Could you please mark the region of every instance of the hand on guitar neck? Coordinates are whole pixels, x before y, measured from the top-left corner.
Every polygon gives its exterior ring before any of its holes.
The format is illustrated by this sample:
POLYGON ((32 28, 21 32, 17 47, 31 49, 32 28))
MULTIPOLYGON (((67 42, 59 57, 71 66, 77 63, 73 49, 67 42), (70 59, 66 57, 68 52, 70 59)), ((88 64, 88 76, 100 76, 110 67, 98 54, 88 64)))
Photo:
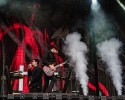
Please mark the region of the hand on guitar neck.
POLYGON ((65 64, 59 64, 59 67, 61 67, 65 64))
MULTIPOLYGON (((52 64, 48 66, 54 71, 56 70, 55 66, 56 65, 52 64)), ((61 67, 65 64, 59 64, 59 67, 61 67)))

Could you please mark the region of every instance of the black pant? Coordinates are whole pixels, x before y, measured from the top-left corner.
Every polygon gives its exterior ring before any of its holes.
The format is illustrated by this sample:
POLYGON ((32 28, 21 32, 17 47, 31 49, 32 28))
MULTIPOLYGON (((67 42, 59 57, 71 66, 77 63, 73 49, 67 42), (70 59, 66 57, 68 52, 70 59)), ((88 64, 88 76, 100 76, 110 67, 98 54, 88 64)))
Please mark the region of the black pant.
POLYGON ((40 85, 38 85, 34 84, 36 85, 31 85, 29 91, 30 92, 34 93, 37 92, 42 92, 42 86, 40 85))
POLYGON ((46 92, 47 88, 48 88, 48 93, 52 92, 52 88, 53 88, 54 84, 58 80, 56 78, 54 75, 50 77, 49 76, 44 75, 44 86, 43 86, 43 91, 42 91, 44 93, 46 92), (49 81, 51 80, 50 85, 49 85, 49 81), (49 86, 49 87, 48 87, 49 86))

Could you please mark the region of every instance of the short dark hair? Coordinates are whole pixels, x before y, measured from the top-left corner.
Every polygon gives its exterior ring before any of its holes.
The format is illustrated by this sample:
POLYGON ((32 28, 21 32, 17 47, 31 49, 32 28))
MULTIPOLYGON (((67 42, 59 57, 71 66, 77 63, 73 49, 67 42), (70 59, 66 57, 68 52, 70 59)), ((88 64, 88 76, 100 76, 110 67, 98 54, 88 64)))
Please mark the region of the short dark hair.
POLYGON ((36 58, 32 60, 36 60, 34 61, 38 63, 36 64, 39 64, 39 59, 38 58, 36 58))
POLYGON ((58 50, 59 49, 55 46, 51 46, 50 49, 56 48, 54 49, 58 50))

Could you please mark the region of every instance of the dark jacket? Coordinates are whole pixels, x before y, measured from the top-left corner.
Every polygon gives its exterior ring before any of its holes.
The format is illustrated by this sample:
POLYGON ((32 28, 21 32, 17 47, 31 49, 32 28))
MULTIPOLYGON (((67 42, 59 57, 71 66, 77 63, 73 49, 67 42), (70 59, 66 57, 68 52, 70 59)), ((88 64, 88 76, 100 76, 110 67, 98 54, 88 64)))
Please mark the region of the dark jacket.
POLYGON ((33 71, 28 73, 31 74, 31 79, 32 77, 30 86, 34 86, 41 85, 42 81, 41 83, 42 79, 42 69, 39 67, 37 66, 32 70, 33 71))
POLYGON ((50 51, 52 50, 49 50, 44 54, 43 59, 43 66, 47 65, 45 66, 47 66, 51 64, 54 64, 56 61, 54 54, 50 51))

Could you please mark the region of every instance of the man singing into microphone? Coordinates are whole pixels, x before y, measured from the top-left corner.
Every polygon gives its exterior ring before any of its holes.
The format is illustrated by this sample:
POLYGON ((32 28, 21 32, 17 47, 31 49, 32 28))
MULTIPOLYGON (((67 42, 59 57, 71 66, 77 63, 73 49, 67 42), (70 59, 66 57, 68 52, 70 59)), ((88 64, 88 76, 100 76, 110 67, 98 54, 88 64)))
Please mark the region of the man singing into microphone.
POLYGON ((41 83, 42 79, 42 70, 39 66, 38 68, 39 63, 39 59, 33 59, 31 64, 28 65, 28 76, 30 79, 29 84, 28 82, 29 88, 29 92, 41 92, 42 90, 42 81, 41 83))

